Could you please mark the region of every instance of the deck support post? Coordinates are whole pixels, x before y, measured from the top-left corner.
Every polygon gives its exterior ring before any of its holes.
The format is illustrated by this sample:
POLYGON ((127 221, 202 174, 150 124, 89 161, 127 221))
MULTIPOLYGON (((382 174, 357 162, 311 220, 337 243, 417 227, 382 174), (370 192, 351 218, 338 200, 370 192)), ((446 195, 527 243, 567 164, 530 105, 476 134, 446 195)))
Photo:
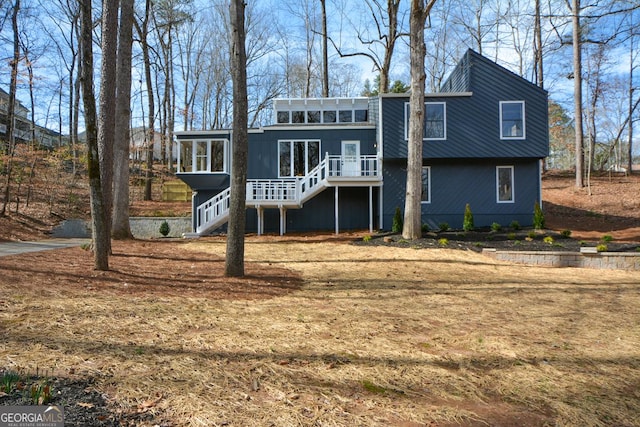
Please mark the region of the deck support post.
POLYGON ((378 208, 379 213, 378 215, 379 219, 378 220, 378 227, 379 231, 384 229, 383 218, 383 206, 384 208, 383 199, 383 191, 384 191, 382 186, 379 187, 378 195, 379 193, 378 208))
POLYGON ((280 217, 280 236, 283 236, 286 232, 286 214, 287 208, 282 205, 279 205, 280 217))
POLYGON ((369 186, 369 232, 373 234, 373 186, 369 186))
POLYGON ((335 186, 334 197, 335 201, 334 206, 335 204, 335 234, 338 235, 339 233, 339 199, 338 194, 339 194, 338 190, 339 186, 335 186))
POLYGON ((264 210, 265 209, 260 206, 256 206, 257 214, 257 232, 258 236, 262 236, 264 229, 264 210))
POLYGON ((193 190, 192 194, 192 198, 191 202, 192 206, 192 231, 193 233, 197 233, 198 223, 198 206, 196 202, 198 192, 193 190))

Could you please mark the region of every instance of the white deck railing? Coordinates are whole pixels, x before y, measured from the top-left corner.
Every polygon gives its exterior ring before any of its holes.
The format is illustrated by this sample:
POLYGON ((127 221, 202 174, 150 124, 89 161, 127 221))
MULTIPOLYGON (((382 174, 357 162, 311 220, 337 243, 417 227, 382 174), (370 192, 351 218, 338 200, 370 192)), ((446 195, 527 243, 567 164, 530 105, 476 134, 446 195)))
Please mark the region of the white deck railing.
POLYGON ((298 189, 298 180, 292 178, 290 179, 268 180, 247 180, 246 189, 246 199, 248 203, 253 202, 267 201, 272 202, 297 202, 299 190, 298 189))
MULTIPOLYGON (((379 158, 375 155, 352 157, 352 158, 339 155, 331 155, 327 153, 324 159, 305 176, 296 178, 271 180, 265 179, 257 180, 251 179, 246 182, 246 199, 247 205, 280 206, 298 207, 322 191, 325 187, 330 186, 333 179, 337 181, 351 180, 381 180, 381 174, 379 158)), ((201 233, 224 224, 228 218, 230 201, 230 187, 223 191, 198 207, 196 217, 196 232, 201 233)))

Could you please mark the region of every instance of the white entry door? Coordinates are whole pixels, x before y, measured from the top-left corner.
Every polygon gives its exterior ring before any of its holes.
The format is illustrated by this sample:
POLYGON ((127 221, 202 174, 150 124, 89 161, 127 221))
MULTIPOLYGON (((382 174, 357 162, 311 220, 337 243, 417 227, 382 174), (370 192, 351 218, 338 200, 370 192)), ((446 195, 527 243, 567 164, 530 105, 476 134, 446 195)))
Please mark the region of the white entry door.
POLYGON ((360 176, 361 172, 360 167, 360 141, 342 141, 342 176, 360 176))

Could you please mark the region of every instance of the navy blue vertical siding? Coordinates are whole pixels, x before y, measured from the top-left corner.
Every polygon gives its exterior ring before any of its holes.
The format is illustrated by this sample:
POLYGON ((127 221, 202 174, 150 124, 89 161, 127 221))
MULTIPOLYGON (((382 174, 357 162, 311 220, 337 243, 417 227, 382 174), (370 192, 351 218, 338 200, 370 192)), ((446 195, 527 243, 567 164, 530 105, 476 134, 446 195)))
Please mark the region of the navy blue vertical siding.
MULTIPOLYGON (((446 102, 446 113, 447 139, 443 141, 423 141, 423 157, 428 159, 463 158, 542 158, 548 156, 548 128, 547 93, 541 89, 481 56, 469 51, 467 61, 461 63, 463 68, 456 71, 468 73, 470 96, 463 94, 444 96, 430 95, 425 98, 425 102, 446 102), (500 140, 500 101, 525 101, 525 140, 500 140)), ((391 95, 382 98, 383 153, 384 159, 401 159, 407 157, 407 142, 405 138, 405 105, 409 100, 409 96, 399 97, 391 95)))
MULTIPOLYGON (((468 202, 474 215, 475 225, 479 227, 488 226, 495 222, 507 226, 516 219, 523 227, 532 225, 534 203, 539 201, 540 188, 539 171, 539 162, 535 160, 519 159, 487 160, 460 159, 441 161, 425 162, 425 166, 431 166, 431 203, 422 204, 422 223, 428 224, 431 229, 436 229, 440 223, 446 222, 453 228, 461 228, 465 206, 468 202), (514 203, 498 203, 496 191, 496 166, 514 166, 514 203)), ((404 199, 406 184, 406 162, 385 162, 383 229, 390 229, 396 206, 404 210, 404 199)))
POLYGON ((325 154, 336 155, 341 154, 341 145, 343 140, 360 140, 361 155, 372 155, 376 153, 375 142, 375 128, 355 127, 345 126, 341 128, 307 130, 302 127, 287 129, 281 127, 276 129, 264 128, 264 132, 249 133, 248 179, 278 179, 278 140, 320 140, 320 154, 323 159, 325 154))

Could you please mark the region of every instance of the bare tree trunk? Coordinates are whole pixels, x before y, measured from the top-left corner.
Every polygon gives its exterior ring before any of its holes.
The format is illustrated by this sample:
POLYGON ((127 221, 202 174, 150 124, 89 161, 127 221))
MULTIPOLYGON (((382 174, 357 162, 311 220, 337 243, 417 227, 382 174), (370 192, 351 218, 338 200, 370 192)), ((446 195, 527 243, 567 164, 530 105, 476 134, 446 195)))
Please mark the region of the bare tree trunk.
POLYGON ((629 122, 628 141, 628 161, 627 170, 628 174, 633 174, 633 113, 634 109, 633 104, 633 95, 635 90, 633 85, 634 63, 634 38, 633 34, 630 38, 630 55, 629 62, 630 60, 629 81, 629 112, 628 118, 629 122))
POLYGON ((410 16, 410 55, 411 85, 409 131, 406 190, 403 229, 402 234, 404 239, 417 239, 421 237, 421 190, 422 152, 425 109, 424 102, 426 73, 424 64, 426 53, 424 34, 426 19, 435 1, 431 0, 425 5, 424 0, 412 0, 410 16))
POLYGON ((102 190, 98 143, 97 118, 93 78, 93 55, 92 44, 93 26, 91 0, 81 0, 81 39, 82 75, 81 79, 86 133, 87 148, 88 152, 87 159, 90 190, 90 199, 92 223, 94 261, 94 269, 104 271, 109 269, 109 252, 110 248, 106 214, 102 190))
POLYGON ((396 42, 399 37, 397 26, 398 26, 398 11, 400 3, 400 0, 387 0, 387 12, 389 23, 387 30, 387 43, 385 48, 383 61, 380 69, 379 92, 382 93, 389 93, 390 81, 389 76, 392 58, 396 42))
POLYGON ((129 165, 130 143, 130 125, 131 81, 132 45, 132 28, 134 17, 134 0, 121 0, 121 9, 118 41, 117 64, 116 113, 116 122, 114 146, 114 190, 112 228, 111 235, 117 239, 127 239, 133 237, 130 229, 129 216, 129 165))
POLYGON ((102 52, 100 92, 99 97, 98 138, 98 142, 101 167, 101 181, 105 206, 108 234, 110 234, 113 198, 113 160, 116 120, 116 81, 117 75, 116 71, 117 53, 117 36, 119 0, 104 0, 102 11, 102 39, 101 48, 102 52))
POLYGON ((574 119, 575 135, 575 186, 581 189, 584 185, 583 173, 584 169, 583 142, 582 97, 582 58, 581 60, 582 47, 580 23, 580 0, 572 0, 572 22, 573 44, 573 61, 574 83, 574 103, 575 115, 574 119))
POLYGON ((145 15, 141 26, 137 27, 141 43, 143 58, 148 104, 148 131, 146 150, 146 166, 145 179, 144 200, 148 201, 152 200, 152 187, 154 158, 155 126, 155 99, 151 69, 150 48, 148 44, 149 29, 148 28, 152 5, 151 0, 146 0, 145 15))
POLYGON ((534 36, 534 45, 535 65, 536 83, 540 88, 544 88, 544 76, 542 44, 541 16, 540 7, 540 0, 535 0, 535 13, 534 36))
POLYGON ((232 152, 233 156, 230 193, 231 197, 230 204, 225 271, 225 275, 231 277, 239 277, 244 276, 244 239, 246 216, 246 188, 248 137, 248 111, 245 39, 245 27, 244 23, 245 9, 244 0, 232 0, 230 6, 231 27, 232 31, 231 40, 231 71, 233 83, 233 143, 232 152))
POLYGON ((322 97, 329 97, 329 83, 328 60, 328 38, 327 25, 326 4, 326 0, 320 0, 322 13, 322 32, 323 66, 323 84, 322 97))
POLYGON ((18 28, 18 15, 20 8, 20 0, 16 0, 12 9, 12 14, 11 18, 13 34, 13 57, 10 63, 11 71, 8 106, 7 107, 7 115, 6 134, 7 140, 3 151, 7 156, 5 163, 5 186, 3 194, 3 202, 0 211, 0 216, 5 216, 7 207, 9 203, 13 166, 13 159, 15 152, 15 108, 18 70, 18 66, 20 59, 20 42, 18 28))

